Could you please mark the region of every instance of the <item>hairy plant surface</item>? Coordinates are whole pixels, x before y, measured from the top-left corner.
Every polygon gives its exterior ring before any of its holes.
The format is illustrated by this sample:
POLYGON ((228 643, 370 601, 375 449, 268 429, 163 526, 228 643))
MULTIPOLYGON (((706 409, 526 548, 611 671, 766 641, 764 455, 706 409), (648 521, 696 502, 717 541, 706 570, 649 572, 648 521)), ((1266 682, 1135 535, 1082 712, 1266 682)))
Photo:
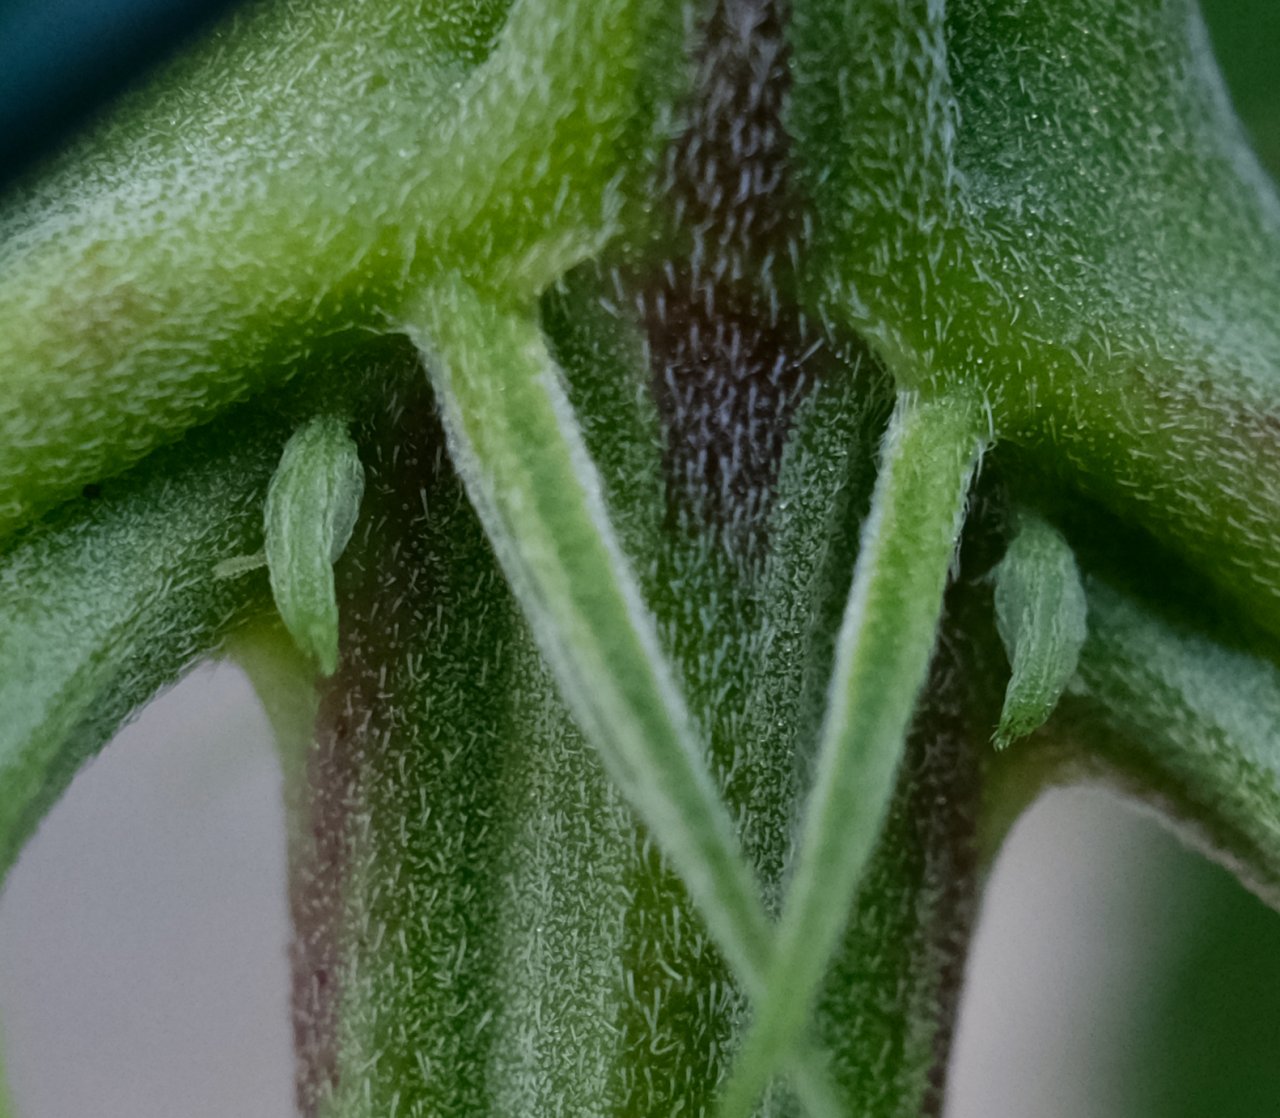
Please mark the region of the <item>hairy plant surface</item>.
POLYGON ((467 1115, 938 1115, 965 953, 986 864, 1015 814, 1050 782, 1107 778, 1158 809, 1275 904, 1280 880, 1280 201, 1244 142, 1192 0, 265 0, 245 6, 15 189, 0 214, 0 859, 6 868, 55 796, 129 713, 199 657, 238 649, 277 717, 290 818, 293 1002, 300 1111, 316 1118, 467 1115))

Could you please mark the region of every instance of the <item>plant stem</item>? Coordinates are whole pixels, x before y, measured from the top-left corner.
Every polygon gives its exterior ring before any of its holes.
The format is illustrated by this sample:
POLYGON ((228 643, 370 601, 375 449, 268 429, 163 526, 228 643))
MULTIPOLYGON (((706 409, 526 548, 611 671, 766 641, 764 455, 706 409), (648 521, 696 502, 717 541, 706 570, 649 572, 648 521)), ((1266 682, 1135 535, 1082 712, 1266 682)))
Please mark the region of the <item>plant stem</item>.
POLYGON ((1207 624, 1168 606, 1168 600, 1152 601, 1094 574, 1086 578, 1091 620, 1076 682, 1051 725, 1057 737, 1085 750, 1086 764, 1096 773, 1100 761, 1106 777, 1118 781, 1127 792, 1160 807, 1196 845, 1229 862, 1235 873, 1274 907, 1280 900, 1280 668, 1267 643, 1251 645, 1240 625, 1211 619, 1207 624))
MULTIPOLYGON (((616 540, 595 469, 585 449, 556 367, 533 315, 501 310, 459 284, 430 294, 413 309, 408 332, 424 351, 440 402, 455 464, 569 705, 616 783, 677 869, 713 935, 750 994, 761 996, 770 956, 770 930, 757 883, 746 862, 729 813, 714 780, 636 581, 616 540)), ((797 1049, 804 1090, 816 1114, 839 1114, 821 1066, 797 1049)))
POLYGON ((423 300, 413 312, 408 332, 426 354, 458 470, 570 704, 616 780, 680 871, 735 968, 743 972, 756 971, 768 952, 769 930, 756 885, 742 857, 730 818, 715 785, 638 587, 616 540, 600 495, 601 488, 533 315, 494 310, 460 285, 423 300))

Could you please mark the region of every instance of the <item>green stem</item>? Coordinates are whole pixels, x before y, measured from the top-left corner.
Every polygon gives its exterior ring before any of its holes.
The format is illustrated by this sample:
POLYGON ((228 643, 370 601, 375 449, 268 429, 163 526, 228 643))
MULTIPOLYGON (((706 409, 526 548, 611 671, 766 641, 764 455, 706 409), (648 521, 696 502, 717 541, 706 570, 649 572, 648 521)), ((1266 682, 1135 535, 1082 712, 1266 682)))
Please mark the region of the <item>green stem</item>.
POLYGON ((493 33, 484 7, 469 0, 441 0, 439 20, 408 6, 376 0, 358 7, 326 2, 304 6, 260 4, 228 23, 209 43, 176 61, 153 87, 128 102, 26 194, 0 210, 0 537, 89 482, 115 473, 229 405, 282 382, 296 370, 305 339, 328 337, 372 316, 368 303, 382 298, 388 278, 373 263, 400 273, 385 244, 387 176, 428 160, 406 161, 402 153, 414 149, 457 78, 459 41, 493 33), (371 118, 351 112, 359 102, 371 118))
POLYGON ((598 251, 616 229, 624 181, 643 173, 653 130, 681 70, 664 65, 679 51, 681 6, 665 0, 515 0, 445 0, 422 6, 375 0, 355 7, 328 0, 299 11, 265 4, 229 25, 213 45, 178 62, 149 97, 131 104, 83 146, 81 163, 67 162, 18 205, 0 211, 0 534, 8 534, 85 483, 117 472, 228 406, 280 383, 297 369, 299 356, 351 331, 381 326, 381 310, 452 269, 463 268, 475 283, 532 299, 574 263, 598 251))
MULTIPOLYGON (((616 783, 677 869, 716 941, 752 996, 761 996, 770 956, 770 929, 756 881, 745 860, 732 821, 715 782, 633 574, 614 535, 598 475, 584 447, 556 368, 533 314, 502 310, 458 284, 429 294, 410 310, 406 330, 425 354, 443 414, 454 462, 570 707, 616 783)), ((801 1055, 803 1089, 816 1114, 839 1114, 821 1066, 801 1055)))
POLYGON ((768 952, 769 931, 758 889, 746 862, 635 580, 615 538, 596 473, 583 444, 534 315, 496 310, 459 285, 430 295, 412 310, 407 331, 426 356, 457 468, 570 705, 621 788, 676 865, 733 965, 742 972, 755 971, 768 952))
POLYGON ((972 401, 952 399, 925 402, 903 393, 888 432, 871 512, 864 528, 857 568, 837 645, 827 711, 789 889, 777 931, 776 948, 765 991, 723 1099, 723 1115, 749 1115, 759 1092, 778 1070, 803 1029, 886 815, 909 723, 933 647, 948 570, 954 554, 970 480, 981 449, 982 412, 972 401))

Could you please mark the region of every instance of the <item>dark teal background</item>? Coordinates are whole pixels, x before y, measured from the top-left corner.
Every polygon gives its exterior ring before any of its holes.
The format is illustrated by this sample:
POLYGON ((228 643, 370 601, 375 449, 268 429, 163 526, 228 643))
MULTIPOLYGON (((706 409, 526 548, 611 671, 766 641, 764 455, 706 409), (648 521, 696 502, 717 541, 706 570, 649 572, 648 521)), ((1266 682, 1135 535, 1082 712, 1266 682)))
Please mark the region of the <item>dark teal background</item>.
POLYGON ((104 103, 144 75, 147 70, 230 6, 236 0, 0 0, 0 187, 22 173, 34 161, 53 150, 104 103))

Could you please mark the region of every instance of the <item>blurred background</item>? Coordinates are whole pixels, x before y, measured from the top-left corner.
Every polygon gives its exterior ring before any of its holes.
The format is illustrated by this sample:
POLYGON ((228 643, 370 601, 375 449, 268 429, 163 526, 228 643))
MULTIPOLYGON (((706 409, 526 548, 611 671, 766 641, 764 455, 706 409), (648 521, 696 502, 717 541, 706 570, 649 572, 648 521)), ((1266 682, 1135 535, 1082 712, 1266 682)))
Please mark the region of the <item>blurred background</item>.
MULTIPOLYGON (((0 898, 0 990, 6 1059, 20 1118, 287 1118, 292 1112, 283 826, 280 785, 265 719, 244 677, 232 667, 205 666, 153 704, 82 774, 27 848, 0 898)), ((1020 822, 1000 858, 985 905, 971 964, 954 1062, 949 1118, 1271 1118, 1280 1113, 1280 918, 1154 823, 1101 791, 1052 792, 1020 822)), ((0 0, 0 180, 73 128, 152 60, 224 5, 217 0, 0 0)), ((1213 0, 1205 11, 1236 102, 1273 174, 1280 171, 1280 0, 1213 0)))

